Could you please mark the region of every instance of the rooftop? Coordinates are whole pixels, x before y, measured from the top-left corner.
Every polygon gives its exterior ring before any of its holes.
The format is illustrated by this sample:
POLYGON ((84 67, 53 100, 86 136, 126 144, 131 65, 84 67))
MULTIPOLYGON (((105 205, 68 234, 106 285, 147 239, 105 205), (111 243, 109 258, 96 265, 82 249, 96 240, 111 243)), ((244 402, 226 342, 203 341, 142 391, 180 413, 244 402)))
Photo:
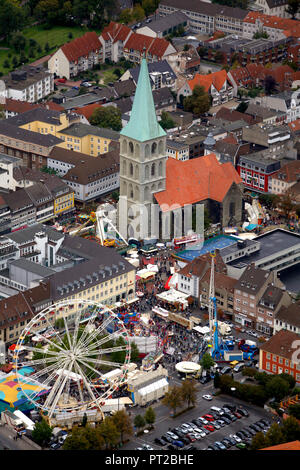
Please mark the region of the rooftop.
POLYGON ((289 307, 283 306, 282 305, 276 316, 276 320, 282 321, 286 323, 297 327, 300 328, 300 304, 298 301, 297 303, 293 303, 288 306, 289 307))
POLYGON ((271 337, 268 341, 260 346, 260 350, 274 354, 275 354, 286 359, 292 359, 292 357, 295 352, 295 348, 291 347, 294 341, 299 341, 299 335, 293 332, 286 330, 282 329, 271 337))
POLYGON ((111 129, 106 128, 102 128, 81 123, 75 123, 60 131, 60 133, 77 137, 81 138, 87 136, 87 135, 96 136, 109 139, 115 141, 119 141, 119 133, 111 129))
POLYGON ((168 158, 166 172, 166 189, 154 194, 154 196, 161 207, 169 207, 175 204, 182 207, 185 204, 191 204, 209 199, 222 202, 230 188, 234 184, 240 184, 242 180, 231 163, 220 164, 213 153, 199 158, 183 161, 178 161, 172 158, 168 158))
POLYGON ((52 76, 49 71, 42 66, 35 66, 26 65, 21 68, 12 72, 9 75, 0 77, 0 83, 2 79, 6 87, 18 90, 22 90, 34 84, 47 77, 51 77, 52 76))
POLYGON ((249 264, 258 262, 266 258, 271 258, 276 255, 278 256, 281 251, 288 249, 293 250, 300 247, 300 235, 288 231, 283 229, 276 229, 271 231, 270 231, 256 237, 255 241, 260 243, 260 250, 251 254, 246 257, 241 258, 235 261, 228 263, 233 266, 238 267, 244 266, 249 264))

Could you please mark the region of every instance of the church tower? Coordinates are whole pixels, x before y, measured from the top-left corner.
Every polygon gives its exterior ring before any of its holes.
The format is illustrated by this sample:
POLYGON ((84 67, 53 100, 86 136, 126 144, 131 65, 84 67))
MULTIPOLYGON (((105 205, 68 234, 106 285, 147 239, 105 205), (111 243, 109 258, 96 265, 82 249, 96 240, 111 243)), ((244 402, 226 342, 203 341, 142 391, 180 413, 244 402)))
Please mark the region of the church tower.
POLYGON ((166 133, 159 124, 157 120, 150 81, 147 63, 145 57, 141 61, 139 76, 129 122, 120 133, 120 202, 127 200, 127 214, 124 214, 124 205, 119 205, 119 210, 123 219, 123 229, 125 220, 127 234, 123 232, 126 237, 141 239, 151 235, 150 229, 153 216, 151 220, 151 206, 154 201, 152 194, 165 189, 166 179, 166 133))

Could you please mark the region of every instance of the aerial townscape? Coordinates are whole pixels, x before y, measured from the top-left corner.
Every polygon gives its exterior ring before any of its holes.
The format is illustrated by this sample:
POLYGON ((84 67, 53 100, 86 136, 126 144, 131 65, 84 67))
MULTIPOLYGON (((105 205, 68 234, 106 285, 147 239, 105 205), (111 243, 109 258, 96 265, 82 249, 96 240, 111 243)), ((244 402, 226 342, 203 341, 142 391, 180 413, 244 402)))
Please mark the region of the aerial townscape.
POLYGON ((0 0, 0 450, 28 451, 101 451, 107 464, 123 464, 133 468, 147 463, 198 464, 196 451, 238 451, 283 450, 300 451, 300 0, 25 0, 0 0))

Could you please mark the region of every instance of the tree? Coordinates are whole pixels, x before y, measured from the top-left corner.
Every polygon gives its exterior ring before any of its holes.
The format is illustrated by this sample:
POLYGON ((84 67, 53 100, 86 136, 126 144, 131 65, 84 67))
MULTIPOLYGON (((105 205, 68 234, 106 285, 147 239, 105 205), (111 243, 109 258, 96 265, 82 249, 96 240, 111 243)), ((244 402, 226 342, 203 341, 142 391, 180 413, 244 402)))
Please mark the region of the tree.
POLYGON ((155 412, 152 407, 149 407, 146 411, 145 415, 144 416, 145 422, 148 424, 153 425, 155 421, 156 417, 156 416, 155 412))
POLYGON ((142 3, 142 7, 147 17, 151 14, 156 10, 156 5, 154 1, 152 0, 143 0, 142 3))
POLYGON ((32 437, 33 441, 40 445, 42 447, 43 447, 47 446, 51 438, 52 434, 52 429, 44 419, 43 418, 40 422, 36 422, 34 428, 32 432, 32 437))
POLYGON ((202 358, 200 362, 200 365, 204 368, 202 369, 209 370, 215 363, 213 359, 209 353, 205 353, 202 358))
POLYGON ((118 441, 120 436, 120 432, 117 428, 114 421, 113 421, 112 417, 106 417, 101 423, 99 427, 99 433, 102 437, 105 443, 106 449, 106 450, 116 445, 118 441))
POLYGON ((129 8, 125 8, 127 9, 122 10, 119 17, 119 22, 122 23, 127 24, 131 22, 132 21, 131 10, 129 8))
POLYGON ((267 383, 265 389, 269 397, 274 397, 278 401, 280 400, 287 395, 289 390, 289 386, 288 382, 277 376, 273 376, 267 383))
POLYGON ((300 439, 300 425, 298 421, 294 416, 289 417, 283 421, 282 426, 282 432, 284 436, 285 440, 285 442, 289 442, 293 441, 298 440, 300 439))
POLYGON ((22 34, 18 33, 14 35, 10 42, 11 45, 17 53, 20 53, 25 48, 26 44, 26 39, 22 34))
POLYGON ((166 111, 162 111, 161 119, 159 123, 162 128, 166 130, 166 129, 170 129, 176 127, 176 125, 174 121, 166 111))
POLYGON ((120 434, 121 443, 123 440, 124 435, 132 436, 133 432, 133 428, 131 420, 129 416, 124 409, 118 411, 113 415, 112 420, 118 430, 120 434))
POLYGON ((187 402, 188 407, 190 407, 190 404, 195 405, 196 401, 196 384, 195 380, 186 379, 182 384, 181 388, 181 392, 182 400, 186 402, 187 402))
POLYGON ((280 444, 284 442, 284 436, 280 426, 276 423, 272 424, 266 435, 266 447, 272 446, 280 444))
POLYGON ((263 433, 264 432, 258 432, 253 436, 251 444, 251 450, 258 450, 264 448, 265 448, 268 446, 266 437, 265 436, 263 433))
POLYGON ((285 11, 292 16, 292 19, 296 19, 296 16, 300 8, 300 5, 299 0, 288 0, 288 3, 287 7, 285 11))
POLYGON ((134 426, 139 429, 145 426, 145 420, 143 416, 139 414, 135 416, 134 421, 134 426))
POLYGON ((22 8, 18 6, 17 2, 10 0, 0 0, 0 27, 1 35, 7 40, 11 34, 15 31, 21 30, 25 22, 25 16, 22 8))
POLYGON ((288 411, 289 414, 299 420, 300 420, 300 404, 293 404, 289 406, 288 411))
POLYGON ((66 439, 63 446, 63 450, 102 450, 105 444, 104 440, 100 433, 100 428, 92 428, 91 426, 87 425, 83 427, 74 426, 71 432, 66 439))
POLYGON ((289 193, 286 193, 279 198, 279 202, 278 205, 283 212, 286 219, 289 219, 291 213, 294 208, 294 205, 291 199, 291 197, 289 193))
POLYGON ((192 95, 185 98, 183 102, 184 110, 192 112, 196 117, 206 112, 210 109, 211 103, 210 97, 202 86, 196 85, 193 90, 192 95))
POLYGON ((245 111, 246 111, 248 107, 248 103, 244 101, 242 101, 238 106, 236 109, 236 111, 243 113, 245 113, 245 111))
POLYGON ((135 342, 131 342, 131 360, 132 362, 136 362, 140 359, 139 358, 140 353, 137 345, 135 342))
POLYGON ((277 87, 277 83, 273 76, 269 75, 267 75, 264 80, 264 87, 266 95, 270 95, 275 92, 277 87))
POLYGON ((295 386, 296 382, 295 378, 291 375, 287 373, 282 373, 278 375, 278 376, 287 382, 288 382, 290 390, 291 388, 292 390, 295 386))
POLYGON ((171 408, 175 414, 177 408, 181 406, 182 404, 182 397, 181 388, 175 385, 176 386, 171 386, 162 401, 163 404, 171 408))
POLYGON ((36 6, 34 10, 34 16, 40 21, 45 23, 49 26, 53 25, 57 23, 59 18, 59 1, 57 0, 41 0, 36 6))
POLYGON ((109 106, 105 107, 100 107, 95 110, 92 115, 90 119, 90 123, 99 127, 110 128, 116 131, 120 131, 122 128, 121 111, 117 108, 113 106, 109 106))
POLYGON ((219 388, 221 383, 220 379, 220 375, 218 371, 216 371, 214 375, 214 386, 215 388, 219 388))
POLYGON ((132 13, 132 17, 133 17, 135 21, 141 21, 145 16, 145 12, 143 8, 142 8, 140 4, 136 4, 133 9, 132 13))

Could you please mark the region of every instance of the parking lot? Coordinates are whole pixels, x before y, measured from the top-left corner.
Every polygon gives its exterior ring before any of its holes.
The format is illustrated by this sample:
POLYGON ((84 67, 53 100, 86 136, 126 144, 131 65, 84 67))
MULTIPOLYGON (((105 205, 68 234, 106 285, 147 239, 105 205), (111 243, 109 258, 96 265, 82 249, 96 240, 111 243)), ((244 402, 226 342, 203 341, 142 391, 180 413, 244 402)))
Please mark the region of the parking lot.
MULTIPOLYGON (((185 445, 182 449, 183 451, 191 445, 194 447, 194 450, 205 450, 217 441, 221 441, 226 438, 231 434, 235 434, 244 428, 248 429, 250 424, 253 424, 261 419, 266 419, 272 421, 270 414, 262 408, 252 405, 246 403, 234 398, 222 395, 213 397, 212 401, 207 401, 202 398, 202 394, 199 394, 195 408, 185 412, 181 415, 175 418, 171 417, 168 409, 160 404, 154 407, 157 417, 155 424, 155 429, 139 437, 133 436, 128 444, 124 446, 123 450, 136 449, 141 447, 145 444, 149 445, 155 450, 169 450, 167 445, 161 446, 154 442, 154 438, 159 438, 167 432, 175 428, 179 427, 184 423, 190 423, 195 419, 209 413, 212 406, 221 408, 226 404, 234 405, 238 408, 242 408, 249 412, 249 417, 243 417, 235 421, 225 425, 219 429, 208 433, 205 437, 201 437, 200 439, 185 445)), ((232 446, 229 450, 238 450, 237 446, 232 446)))

